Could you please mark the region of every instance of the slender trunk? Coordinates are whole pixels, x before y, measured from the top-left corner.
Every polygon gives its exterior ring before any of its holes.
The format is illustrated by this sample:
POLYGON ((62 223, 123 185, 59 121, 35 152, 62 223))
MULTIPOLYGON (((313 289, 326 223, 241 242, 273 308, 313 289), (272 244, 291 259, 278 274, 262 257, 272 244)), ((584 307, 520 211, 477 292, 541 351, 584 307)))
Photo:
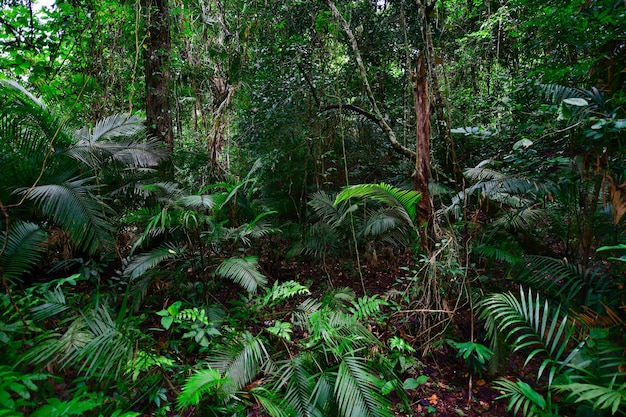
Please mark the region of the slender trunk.
POLYGON ((428 188, 430 175, 430 148, 429 144, 430 126, 430 103, 428 95, 428 84, 426 70, 425 53, 421 52, 417 59, 417 65, 414 74, 415 87, 413 91, 414 96, 416 119, 416 160, 415 171, 413 175, 413 184, 414 190, 419 191, 422 197, 418 210, 418 216, 420 236, 420 244, 423 249, 432 249, 432 242, 434 242, 434 226, 432 212, 432 204, 428 188))
POLYGON ((338 21, 349 40, 353 51, 355 55, 361 78, 366 91, 367 96, 373 111, 374 119, 381 129, 385 132, 392 147, 395 151, 411 159, 415 157, 414 152, 402 145, 397 139, 395 133, 386 121, 382 113, 379 108, 371 88, 368 78, 366 69, 361 57, 357 41, 348 23, 341 14, 332 0, 327 0, 327 3, 334 17, 338 21))
POLYGON ((171 52, 169 0, 142 0, 147 11, 147 31, 145 65, 146 99, 146 115, 148 132, 163 141, 169 151, 173 151, 174 144, 172 126, 172 116, 170 82, 170 64, 171 52))
POLYGON ((446 146, 446 154, 445 167, 448 172, 452 173, 452 177, 455 182, 457 188, 461 186, 462 173, 457 163, 455 152, 455 147, 447 117, 445 111, 445 102, 440 89, 440 85, 436 69, 434 49, 430 25, 428 21, 426 10, 426 6, 421 0, 417 0, 417 3, 420 15, 422 35, 424 43, 425 57, 430 83, 431 90, 433 95, 433 107, 435 111, 437 124, 439 133, 443 139, 446 146))

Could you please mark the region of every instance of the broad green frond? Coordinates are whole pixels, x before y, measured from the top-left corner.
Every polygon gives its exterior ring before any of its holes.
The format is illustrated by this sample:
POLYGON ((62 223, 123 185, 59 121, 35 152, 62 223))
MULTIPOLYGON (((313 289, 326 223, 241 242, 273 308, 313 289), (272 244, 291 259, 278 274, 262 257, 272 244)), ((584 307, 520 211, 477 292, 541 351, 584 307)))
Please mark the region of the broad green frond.
POLYGON ((187 195, 180 197, 177 201, 177 203, 184 207, 189 208, 193 208, 197 209, 201 208, 212 209, 216 206, 216 197, 213 195, 187 195))
POLYGON ((83 128, 76 132, 77 139, 92 142, 97 142, 103 140, 124 137, 134 136, 145 129, 144 120, 136 115, 130 115, 127 113, 119 113, 101 119, 97 121, 93 129, 83 128))
POLYGON ((78 366, 80 371, 84 371, 90 376, 96 376, 100 379, 109 378, 117 378, 128 362, 132 360, 135 350, 136 339, 138 334, 132 326, 131 317, 126 317, 122 320, 115 321, 110 315, 108 309, 102 305, 98 305, 91 313, 82 315, 82 320, 85 324, 85 328, 88 332, 88 340, 81 346, 77 346, 72 350, 66 353, 60 361, 64 365, 78 366))
POLYGON ((310 356, 304 352, 285 363, 279 370, 278 374, 280 377, 279 382, 279 386, 286 386, 285 399, 297 413, 298 416, 305 417, 309 417, 313 415, 313 409, 315 405, 313 398, 313 393, 315 386, 315 375, 311 372, 310 367, 312 364, 310 356))
POLYGON ((87 184, 90 179, 74 179, 55 184, 43 184, 30 189, 22 189, 17 192, 23 194, 27 193, 28 199, 33 201, 43 215, 50 217, 54 222, 67 231, 74 243, 90 253, 94 253, 101 248, 112 243, 112 227, 109 221, 111 210, 94 193, 97 187, 87 184))
POLYGON ((498 262, 506 262, 512 264, 516 263, 521 261, 521 257, 505 249, 498 247, 484 245, 480 245, 473 248, 473 252, 480 255, 498 262))
POLYGON ((575 328, 568 320, 568 315, 562 312, 560 305, 553 309, 546 299, 543 303, 537 293, 535 297, 530 289, 526 295, 520 287, 520 294, 519 299, 511 293, 492 294, 483 299, 479 304, 480 317, 486 320, 486 328, 492 340, 496 339, 498 333, 504 336, 505 340, 511 344, 515 350, 530 349, 526 359, 526 364, 534 357, 541 354, 546 356, 539 368, 537 378, 541 377, 544 371, 548 370, 548 386, 552 383, 556 371, 563 368, 572 357, 572 353, 566 358, 567 347, 575 328))
POLYGON ((405 225, 405 221, 401 217, 397 216, 397 211, 393 209, 385 208, 381 210, 378 210, 367 218, 366 222, 363 225, 361 233, 364 237, 384 235, 384 234, 397 229, 405 225))
POLYGON ((223 375, 228 375, 234 386, 237 391, 253 381, 256 376, 263 370, 269 371, 274 369, 274 364, 269 355, 261 339, 257 338, 246 332, 247 333, 243 333, 238 343, 231 346, 227 349, 221 351, 210 358, 210 366, 215 369, 219 370, 223 375))
POLYGON ((186 379, 181 392, 176 401, 179 408, 187 407, 198 404, 203 399, 207 397, 218 403, 222 403, 228 399, 232 393, 225 389, 228 385, 229 379, 222 376, 218 370, 210 368, 198 371, 186 379))
POLYGON ((505 215, 494 220, 493 225, 508 228, 515 230, 527 230, 535 227, 538 222, 546 217, 546 211, 542 209, 527 208, 523 208, 520 210, 514 210, 508 211, 505 215))
POLYGON ((343 190, 336 198, 334 204, 337 205, 351 198, 369 198, 383 203, 399 211, 402 217, 408 224, 413 225, 416 220, 416 211, 422 196, 418 191, 401 189, 384 183, 378 184, 361 184, 348 187, 343 190))
POLYGON ((187 250, 185 246, 179 246, 171 243, 167 243, 162 246, 145 253, 135 256, 125 269, 124 273, 132 279, 135 279, 141 276, 146 272, 160 263, 165 260, 177 259, 184 255, 187 250))
POLYGON ((0 231, 0 246, 2 246, 6 239, 6 247, 0 258, 0 265, 5 276, 10 282, 17 280, 24 274, 32 270, 41 260, 44 249, 42 245, 46 238, 46 234, 34 223, 16 221, 11 225, 7 241, 6 231, 0 231))
POLYGON ((380 298, 378 298, 378 294, 374 294, 373 296, 369 296, 365 295, 352 302, 352 305, 349 310, 351 311, 358 320, 364 320, 369 318, 374 317, 379 314, 382 306, 388 305, 387 301, 380 298))
POLYGON ((228 279, 240 285, 249 292, 252 293, 256 292, 258 288, 266 285, 267 279, 257 268, 258 258, 253 256, 250 256, 242 258, 237 257, 224 260, 217 268, 215 272, 216 275, 222 278, 228 279))
POLYGON ((58 288, 50 289, 44 293, 45 303, 32 308, 32 316, 33 320, 38 321, 49 319, 55 315, 67 310, 69 307, 62 289, 57 287, 58 288))
POLYGON ((504 393, 497 398, 509 398, 507 410, 512 410, 514 415, 518 415, 521 410, 523 416, 528 417, 532 417, 536 415, 544 415, 547 404, 544 398, 529 385, 521 380, 516 382, 501 378, 493 383, 504 393))
POLYGON ((335 394, 341 415, 348 417, 364 417, 368 416, 377 417, 390 417, 394 415, 391 409, 390 402, 380 392, 376 383, 377 379, 375 371, 369 367, 367 361, 363 358, 359 356, 345 356, 340 364, 335 385, 335 394))
POLYGON ((607 386, 602 386, 593 384, 581 383, 572 383, 560 385, 555 385, 556 389, 561 392, 569 392, 569 398, 574 400, 574 402, 588 402, 592 404, 594 410, 605 410, 610 409, 611 414, 615 414, 626 402, 626 383, 617 386, 614 378, 612 383, 607 386))

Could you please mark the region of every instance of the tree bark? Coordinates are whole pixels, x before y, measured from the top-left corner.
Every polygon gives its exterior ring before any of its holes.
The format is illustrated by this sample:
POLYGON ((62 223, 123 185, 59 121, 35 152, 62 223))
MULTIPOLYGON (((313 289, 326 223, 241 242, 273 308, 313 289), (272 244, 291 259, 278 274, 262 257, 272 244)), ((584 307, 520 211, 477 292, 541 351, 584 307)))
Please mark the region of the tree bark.
POLYGON ((462 174, 457 162, 455 152, 455 147, 447 117, 445 115, 445 102, 441 93, 440 86, 435 63, 434 48, 431 31, 426 9, 434 7, 435 0, 429 5, 423 3, 423 0, 417 0, 421 24, 422 35, 424 43, 425 59, 428 71, 431 89, 433 96, 433 107, 435 111, 437 124, 439 133, 444 140, 446 147, 446 155, 445 166, 447 171, 451 172, 457 188, 461 186, 462 174))
POLYGON ((413 184, 414 190, 419 191, 422 197, 418 209, 418 215, 420 239, 420 244, 423 249, 431 249, 434 235, 434 224, 432 204, 429 191, 430 165, 430 148, 429 144, 430 126, 430 102, 428 94, 428 83, 426 69, 426 63, 424 54, 423 52, 418 55, 416 68, 413 74, 415 85, 413 92, 414 98, 416 118, 416 158, 415 171, 413 175, 413 184))
POLYGON ((174 144, 172 125, 171 92, 170 80, 171 76, 170 69, 171 49, 169 0, 142 0, 147 11, 145 70, 146 96, 146 122, 149 133, 163 141, 169 152, 173 152, 174 144))

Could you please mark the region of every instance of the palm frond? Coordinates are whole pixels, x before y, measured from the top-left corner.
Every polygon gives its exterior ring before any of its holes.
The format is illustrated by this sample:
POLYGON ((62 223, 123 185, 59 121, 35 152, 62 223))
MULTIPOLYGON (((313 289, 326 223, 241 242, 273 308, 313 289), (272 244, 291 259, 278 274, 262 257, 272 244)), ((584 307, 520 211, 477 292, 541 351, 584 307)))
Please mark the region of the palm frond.
POLYGON ((616 378, 607 386, 603 386, 594 384, 580 383, 572 383, 554 386, 559 391, 569 393, 569 398, 574 400, 575 403, 582 402, 590 402, 594 410, 610 410, 611 414, 615 415, 620 408, 626 403, 626 381, 620 385, 616 384, 616 378))
POLYGON ((216 206, 216 195, 185 195, 177 199, 177 203, 186 208, 190 208, 199 209, 199 208, 212 209, 216 206))
POLYGON ((503 378, 495 381, 494 385, 498 387, 503 393, 499 398, 509 398, 507 410, 512 410, 514 415, 518 415, 520 408, 524 417, 532 417, 536 415, 545 415, 545 411, 547 406, 546 400, 528 384, 522 381, 511 381, 503 378))
POLYGON ((170 260, 179 258, 185 254, 187 249, 183 244, 182 246, 169 243, 165 243, 165 244, 148 252, 137 255, 134 257, 125 269, 124 274, 132 279, 136 279, 144 274, 149 270, 165 260, 170 260))
POLYGON ((380 236, 402 227, 402 226, 406 225, 405 220, 397 216, 396 210, 387 208, 385 208, 376 211, 368 216, 366 221, 363 225, 361 231, 362 236, 366 237, 371 236, 380 236))
POLYGON ((587 305, 600 308, 599 301, 612 302, 619 302, 614 298, 619 296, 619 291, 617 291, 611 278, 598 269, 584 268, 579 264, 572 263, 567 260, 535 255, 525 257, 526 265, 517 279, 527 284, 558 296, 572 303, 571 307, 575 307, 578 300, 587 305), (582 301, 580 297, 585 297, 582 301))
POLYGON ((0 265, 7 280, 12 281, 18 280, 23 274, 30 271, 41 261, 44 249, 42 246, 46 238, 45 232, 41 230, 39 226, 33 223, 17 221, 11 224, 8 238, 5 231, 0 232, 0 248, 6 242, 6 247, 0 258, 0 265))
POLYGON ((416 219, 416 211, 422 196, 418 191, 401 189, 384 183, 378 184, 361 184, 348 187, 343 190, 337 197, 334 204, 337 205, 351 198, 370 198, 380 202, 399 211, 400 215, 409 225, 413 226, 416 219))
POLYGON ((26 194, 28 199, 34 202, 43 215, 47 216, 66 231, 74 243, 89 253, 94 253, 99 249, 111 244, 113 240, 111 235, 112 227, 109 220, 111 216, 110 209, 103 201, 94 194, 97 187, 92 185, 88 185, 89 179, 80 179, 77 178, 54 184, 42 184, 29 189, 21 189, 16 192, 26 194))
MULTIPOLYGON (((542 209, 530 208, 523 208, 519 210, 510 210, 504 215, 494 220, 493 225, 497 227, 511 228, 513 230, 526 230, 534 228, 538 222, 544 219, 547 215, 546 211, 542 209)), ((508 204, 512 206, 514 204, 508 204)))
POLYGON ((231 280, 240 285, 249 292, 252 293, 256 292, 258 288, 266 285, 267 279, 257 268, 258 262, 258 258, 253 256, 250 256, 242 258, 237 257, 224 260, 217 268, 215 272, 217 276, 231 280))
POLYGON ((179 408, 187 407, 198 404, 204 397, 208 397, 219 403, 223 403, 231 396, 233 392, 229 392, 228 387, 229 379, 221 375, 219 371, 209 367, 208 369, 204 369, 197 371, 191 376, 186 379, 183 388, 176 401, 179 408))
POLYGON ((313 411, 315 404, 313 400, 313 395, 316 379, 314 373, 311 372, 310 367, 312 359, 310 354, 303 352, 289 360, 279 369, 278 374, 280 376, 277 386, 286 386, 285 399, 297 413, 298 416, 305 417, 312 417, 313 411))
POLYGON ((548 370, 548 385, 551 385, 557 370, 562 369, 571 359, 575 351, 566 356, 567 347, 572 337, 575 328, 568 320, 568 315, 562 311, 560 306, 553 308, 546 299, 543 303, 537 293, 535 297, 530 289, 526 295, 521 287, 519 299, 511 293, 502 293, 492 294, 481 300, 479 307, 480 317, 486 320, 485 326, 492 340, 496 340, 498 334, 503 335, 505 340, 512 345, 515 351, 527 348, 532 350, 526 357, 525 365, 539 354, 546 356, 539 368, 537 378, 541 377, 544 371, 548 370))
POLYGON ((235 389, 239 390, 253 381, 256 376, 263 370, 268 371, 274 370, 275 366, 261 339, 253 336, 249 332, 244 332, 236 343, 221 351, 212 356, 209 361, 211 367, 219 371, 224 375, 228 375, 235 389))
POLYGON ((490 246, 484 245, 478 245, 472 249, 473 252, 480 255, 498 262, 506 262, 510 264, 514 264, 519 262, 523 259, 521 257, 503 248, 499 247, 490 246))
POLYGON ((335 204, 336 197, 332 194, 327 193, 323 191, 318 191, 312 195, 308 203, 313 209, 316 215, 324 222, 328 224, 331 229, 337 229, 342 226, 348 214, 353 212, 358 208, 354 205, 342 204, 335 204))
POLYGON ((131 362, 135 351, 135 345, 137 338, 133 328, 131 318, 127 317, 122 320, 114 320, 105 306, 99 305, 89 314, 83 314, 82 317, 89 331, 90 337, 86 344, 63 358, 68 364, 80 364, 79 371, 85 371, 87 375, 96 376, 100 379, 109 378, 117 378, 127 364, 131 362))
POLYGON ((85 127, 77 131, 75 135, 79 141, 92 142, 97 142, 102 140, 134 136, 145 129, 144 123, 144 119, 136 115, 130 115, 127 113, 118 113, 101 119, 97 121, 93 129, 85 127))
POLYGON ((258 386, 250 389, 248 392, 263 408, 266 413, 271 417, 289 417, 294 415, 291 408, 287 406, 290 404, 277 392, 268 390, 268 389, 262 386, 258 386))
POLYGON ((38 321, 49 319, 51 317, 69 309, 70 307, 67 303, 65 295, 61 288, 58 287, 47 291, 43 295, 45 302, 31 309, 33 320, 38 321))
POLYGON ((376 371, 370 367, 366 360, 360 356, 345 356, 340 364, 337 373, 337 379, 335 383, 335 395, 341 415, 348 417, 362 417, 366 416, 379 417, 390 417, 394 415, 391 409, 391 405, 388 399, 381 394, 377 385, 376 371))

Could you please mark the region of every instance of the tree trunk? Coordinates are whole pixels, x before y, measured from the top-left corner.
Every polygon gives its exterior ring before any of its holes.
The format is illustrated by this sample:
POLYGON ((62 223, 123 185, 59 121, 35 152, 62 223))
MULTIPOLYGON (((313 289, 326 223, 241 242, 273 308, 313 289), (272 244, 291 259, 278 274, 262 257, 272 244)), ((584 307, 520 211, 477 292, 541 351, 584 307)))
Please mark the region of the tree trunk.
MULTIPOLYGON (((446 147, 446 159, 444 165, 447 171, 451 173, 457 188, 461 186, 462 173, 457 163, 455 152, 455 147, 447 117, 445 115, 445 103, 441 91, 435 63, 434 48, 430 26, 426 10, 427 6, 422 0, 417 0, 421 23, 422 36, 424 42, 425 58, 429 76, 431 89, 433 96, 433 107, 435 111, 437 124, 439 133, 444 140, 446 147)), ((435 0, 433 2, 429 7, 434 7, 435 0)))
POLYGON ((432 244, 434 241, 434 229, 432 203, 429 192, 430 164, 430 148, 429 144, 430 126, 430 103, 428 95, 428 83, 426 71, 426 65, 424 53, 423 52, 418 56, 416 69, 413 74, 415 85, 413 92, 414 96, 416 119, 416 158, 415 171, 413 175, 413 184, 414 190, 419 191, 422 197, 418 209, 418 215, 420 238, 420 244, 423 249, 432 249, 432 244))
POLYGON ((174 144, 172 126, 170 74, 171 43, 170 34, 170 16, 168 0, 142 0, 144 6, 147 10, 147 25, 145 68, 146 98, 146 120, 149 133, 163 141, 169 152, 173 151, 174 144))

